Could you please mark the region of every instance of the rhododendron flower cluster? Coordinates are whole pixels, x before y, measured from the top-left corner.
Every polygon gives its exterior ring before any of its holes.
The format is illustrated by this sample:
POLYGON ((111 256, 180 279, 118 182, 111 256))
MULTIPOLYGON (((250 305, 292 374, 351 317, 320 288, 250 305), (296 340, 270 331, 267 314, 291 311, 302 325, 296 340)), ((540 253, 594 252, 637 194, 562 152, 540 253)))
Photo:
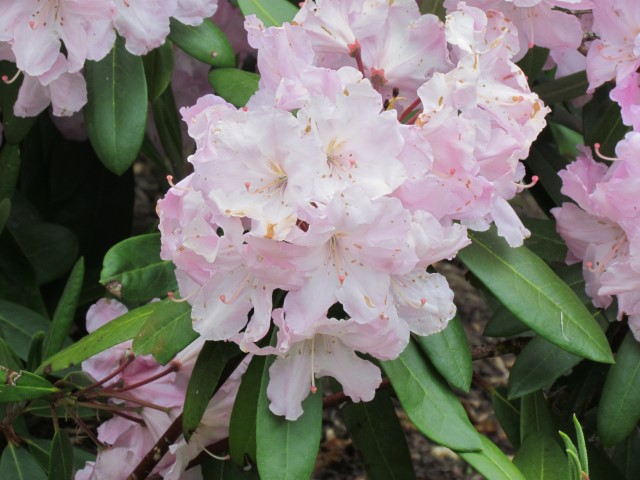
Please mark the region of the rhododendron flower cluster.
POLYGON ((82 69, 86 60, 99 60, 105 57, 113 47, 117 34, 125 38, 127 50, 136 55, 142 55, 162 44, 169 33, 169 21, 171 17, 189 25, 197 25, 215 13, 218 0, 165 0, 159 1, 137 0, 26 0, 22 1, 0 0, 0 9, 3 13, 0 19, 0 59, 14 61, 18 70, 16 75, 22 73, 24 78, 14 110, 17 116, 34 116, 43 111, 51 102, 55 116, 67 116, 79 111, 86 102, 86 84, 82 75, 82 69))
POLYGON ((582 156, 560 173, 563 183, 563 193, 575 200, 577 204, 567 203, 552 211, 557 220, 558 230, 569 248, 568 263, 583 262, 583 272, 586 282, 586 291, 596 307, 607 308, 615 296, 618 303, 618 320, 628 314, 629 325, 636 338, 640 340, 640 202, 637 195, 640 190, 640 133, 630 132, 616 147, 618 158, 609 166, 594 161, 589 151, 584 149, 582 156))
MULTIPOLYGON (((114 416, 99 426, 97 440, 104 445, 99 451, 95 462, 87 462, 84 469, 78 471, 75 478, 81 480, 112 478, 127 478, 146 454, 182 411, 186 389, 196 358, 204 342, 200 338, 182 351, 166 366, 159 365, 151 355, 133 357, 130 341, 117 345, 83 362, 82 368, 100 383, 99 387, 87 392, 86 396, 110 397, 113 406, 114 416)), ((170 447, 170 452, 159 462, 154 471, 167 479, 202 479, 199 467, 189 469, 188 473, 184 473, 189 461, 196 457, 204 448, 227 436, 232 406, 247 362, 245 361, 232 375, 211 399, 200 424, 187 445, 183 438, 170 447)), ((116 300, 102 299, 92 306, 87 313, 87 330, 91 332, 127 312, 127 308, 116 300)))
POLYGON ((413 0, 370 2, 356 0, 345 2, 306 2, 291 24, 267 28, 253 16, 246 21, 250 44, 259 50, 260 88, 245 108, 239 109, 210 94, 181 112, 198 149, 189 159, 195 171, 172 188, 158 206, 162 236, 162 258, 174 261, 181 296, 192 305, 193 326, 205 339, 235 341, 247 352, 276 355, 267 392, 273 412, 293 421, 302 414, 301 400, 316 389, 315 378, 328 375, 341 381, 345 394, 355 401, 372 399, 381 379, 379 368, 358 353, 384 360, 396 358, 406 346, 411 332, 425 336, 443 329, 456 312, 452 292, 444 277, 427 269, 434 263, 452 257, 469 242, 465 228, 486 230, 494 221, 500 234, 513 246, 521 245, 528 233, 507 201, 523 188, 524 167, 518 162, 528 155, 529 146, 544 126, 547 109, 529 89, 523 74, 511 59, 519 48, 514 26, 498 11, 485 12, 463 4, 442 23, 433 15, 420 15, 413 0), (272 325, 277 329, 274 345, 263 345, 272 325))

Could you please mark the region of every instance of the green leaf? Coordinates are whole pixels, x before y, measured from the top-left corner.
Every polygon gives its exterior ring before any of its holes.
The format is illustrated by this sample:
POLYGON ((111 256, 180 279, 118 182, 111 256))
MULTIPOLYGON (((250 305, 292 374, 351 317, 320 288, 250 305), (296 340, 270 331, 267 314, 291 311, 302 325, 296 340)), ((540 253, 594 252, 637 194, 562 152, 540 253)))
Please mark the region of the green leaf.
POLYGON ((188 440, 199 425, 203 415, 215 390, 221 375, 228 361, 239 353, 237 345, 230 342, 220 342, 206 341, 197 359, 189 381, 186 393, 183 414, 182 425, 185 438, 188 440))
POLYGON ((219 459, 209 458, 201 464, 202 478, 209 480, 259 480, 258 473, 255 469, 245 471, 239 468, 231 462, 218 460, 219 459))
POLYGON ((123 38, 118 37, 112 50, 106 57, 97 62, 87 61, 84 68, 84 76, 86 80, 88 101, 84 111, 88 136, 95 151, 102 162, 108 169, 119 175, 123 174, 132 164, 136 158, 141 147, 146 127, 147 113, 147 88, 142 58, 130 53, 125 49, 123 38))
POLYGON ((60 225, 47 223, 40 223, 20 226, 13 231, 14 236, 34 269, 38 285, 46 284, 62 276, 71 269, 78 255, 78 242, 74 233, 69 229, 60 225))
POLYGON ((556 430, 553 423, 544 395, 541 390, 532 394, 522 397, 520 403, 520 434, 521 444, 525 441, 528 436, 535 432, 541 432, 553 437, 556 430))
POLYGON ((532 89, 533 92, 538 94, 545 104, 552 105, 557 102, 563 102, 584 95, 588 87, 589 82, 585 71, 581 71, 551 81, 536 85, 532 89))
POLYGON ((318 384, 316 394, 311 394, 303 401, 302 406, 304 412, 301 417, 294 421, 287 420, 283 417, 274 415, 269 409, 269 400, 266 393, 269 374, 268 370, 274 358, 270 357, 265 363, 256 413, 256 443, 257 465, 261 480, 294 480, 310 478, 314 467, 321 437, 322 413, 322 385, 318 384))
POLYGON ((350 436, 361 454, 368 479, 375 480, 409 480, 415 478, 415 474, 405 436, 396 414, 395 409, 388 391, 377 391, 374 399, 370 402, 348 403, 340 410, 350 436))
POLYGON ((161 46, 152 50, 142 57, 145 74, 149 102, 154 103, 168 87, 171 81, 174 65, 172 41, 166 40, 161 46))
MULTIPOLYGON (((24 75, 20 75, 15 81, 10 84, 4 82, 0 82, 0 109, 2 113, 4 129, 3 133, 8 144, 14 145, 20 143, 27 135, 34 124, 38 117, 17 117, 14 113, 14 106, 18 97, 18 93, 24 79, 24 75)), ((0 75, 7 75, 10 79, 14 76, 18 70, 15 64, 7 61, 0 61, 0 75)))
POLYGON ((437 15, 440 19, 444 21, 446 14, 446 10, 444 7, 444 0, 419 0, 418 3, 421 14, 432 14, 437 15))
POLYGON ((28 356, 26 365, 26 369, 30 371, 34 370, 42 361, 43 355, 43 347, 46 334, 44 331, 39 331, 34 334, 31 340, 29 348, 28 356))
POLYGON ((457 397, 452 393, 448 386, 426 360, 421 356, 417 346, 411 341, 404 352, 395 360, 381 362, 382 367, 390 380, 401 404, 409 417, 420 431, 435 442, 457 451, 473 451, 482 448, 479 436, 469 420, 457 397))
POLYGON ((519 448, 520 444, 520 404, 519 400, 508 400, 506 397, 506 389, 502 388, 497 388, 492 391, 492 405, 495 416, 514 448, 519 448))
POLYGON ((37 368, 36 373, 62 370, 76 365, 90 357, 120 343, 134 338, 146 322, 158 316, 172 318, 182 313, 184 306, 168 299, 148 304, 130 311, 95 330, 72 345, 48 358, 37 368))
POLYGON ((229 431, 229 452, 235 464, 244 467, 247 460, 252 464, 256 464, 256 411, 263 380, 268 381, 263 375, 266 360, 266 356, 254 356, 242 378, 238 393, 232 409, 229 431))
POLYGON ((0 201, 0 234, 2 234, 3 229, 10 214, 11 208, 11 204, 10 199, 6 198, 0 201))
POLYGON ((523 58, 516 63, 522 70, 528 79, 530 84, 538 75, 546 62, 549 55, 549 50, 538 46, 529 49, 523 58))
POLYGON ((182 142, 181 123, 172 90, 170 87, 152 104, 153 117, 163 149, 170 161, 174 175, 182 178, 184 169, 183 166, 184 159, 182 142))
POLYGON ((16 402, 44 397, 61 391, 43 378, 26 371, 15 371, 0 365, 0 403, 16 402))
POLYGON ((478 452, 472 452, 460 453, 460 456, 471 465, 479 472, 488 479, 493 480, 527 480, 521 472, 497 446, 484 436, 479 436, 482 443, 482 450, 478 452))
POLYGON ((483 335, 491 337, 507 337, 516 336, 524 333, 530 331, 529 327, 518 319, 512 312, 505 307, 501 305, 493 314, 487 323, 483 335))
POLYGON ((539 177, 539 182, 545 193, 552 201, 555 206, 559 206, 570 199, 561 193, 562 181, 557 172, 568 165, 569 161, 560 154, 555 145, 538 141, 532 145, 529 155, 525 162, 527 166, 531 169, 532 173, 539 177))
POLYGON ((65 340, 72 326, 82 287, 84 278, 84 260, 82 257, 76 262, 68 279, 53 316, 51 327, 44 342, 44 347, 43 356, 46 358, 61 350, 65 340))
POLYGON ((20 151, 19 146, 8 144, 3 146, 0 152, 0 171, 3 173, 0 176, 0 200, 11 198, 15 189, 20 168, 20 151))
POLYGON ((640 419, 640 344, 636 341, 631 332, 628 332, 616 355, 616 362, 608 372, 600 400, 597 419, 598 431, 604 446, 616 445, 625 439, 633 430, 640 419))
POLYGON ((567 252, 567 246, 557 232, 555 222, 551 220, 547 220, 528 218, 523 220, 523 224, 531 231, 531 235, 525 242, 525 246, 548 263, 557 262, 564 262, 567 252))
POLYGON ((48 480, 72 480, 74 477, 74 454, 71 442, 67 434, 62 429, 57 429, 54 435, 50 451, 48 480))
POLYGON ((560 431, 559 433, 565 445, 565 450, 568 456, 568 460, 569 472, 567 478, 572 479, 579 480, 582 478, 581 473, 581 467, 579 458, 577 453, 577 449, 570 438, 564 432, 560 431))
POLYGON ((513 461, 513 462, 527 478, 527 480, 567 480, 569 477, 569 468, 566 457, 558 444, 549 435, 542 432, 533 432, 525 438, 513 461))
POLYGON ((601 153, 608 156, 615 156, 615 146, 631 128, 623 124, 620 111, 620 106, 609 97, 612 86, 607 85, 603 85, 595 91, 590 102, 583 107, 583 120, 584 140, 585 144, 592 146, 599 142, 601 153))
POLYGON ((584 434, 582 427, 575 414, 572 417, 576 433, 578 445, 578 454, 580 461, 582 471, 588 475, 589 473, 589 469, 588 456, 584 434))
POLYGON ((46 480, 47 476, 42 468, 37 461, 26 449, 14 446, 10 441, 5 448, 0 459, 0 478, 4 479, 19 480, 46 480))
POLYGON ((174 358, 176 354, 185 348, 200 336, 192 329, 191 306, 185 302, 179 302, 180 308, 176 307, 175 317, 155 316, 144 324, 134 339, 133 346, 134 354, 139 355, 152 354, 159 363, 164 365, 174 358))
POLYGON ((31 341, 34 335, 39 331, 49 331, 50 323, 45 317, 25 307, 8 301, 0 300, 0 328, 7 342, 21 359, 27 360, 31 341))
POLYGON ((174 272, 175 268, 172 262, 160 260, 160 233, 153 233, 129 238, 113 246, 104 257, 103 266, 100 276, 100 283, 109 289, 112 293, 117 292, 124 301, 134 303, 142 303, 147 302, 156 297, 165 297, 168 291, 174 291, 177 287, 174 272))
POLYGON ((470 348, 460 318, 456 315, 443 331, 424 337, 417 337, 418 343, 425 352, 436 369, 451 385, 466 392, 470 389, 473 370, 470 348))
POLYGON ((500 301, 533 330, 538 334, 569 352, 598 362, 613 363, 613 358, 606 337, 589 312, 572 290, 538 257, 525 247, 512 248, 492 230, 488 232, 468 232, 474 243, 457 254, 465 264, 500 301))
POLYGON ((230 42, 222 30, 210 20, 206 19, 198 26, 190 26, 183 24, 172 17, 170 20, 171 31, 169 37, 173 43, 190 55, 192 57, 216 68, 234 67, 235 63, 235 56, 230 42))
POLYGON ((628 437, 623 442, 616 446, 613 458, 614 463, 621 469, 627 479, 630 480, 640 478, 640 432, 637 427, 636 427, 628 437))
POLYGON ((258 89, 259 75, 257 74, 233 68, 214 69, 208 74, 209 81, 217 95, 237 107, 243 107, 249 99, 258 89))
POLYGON ((266 27, 274 26, 279 27, 283 23, 292 21, 299 9, 285 0, 238 0, 238 5, 242 13, 245 17, 249 15, 254 14, 263 22, 266 27))

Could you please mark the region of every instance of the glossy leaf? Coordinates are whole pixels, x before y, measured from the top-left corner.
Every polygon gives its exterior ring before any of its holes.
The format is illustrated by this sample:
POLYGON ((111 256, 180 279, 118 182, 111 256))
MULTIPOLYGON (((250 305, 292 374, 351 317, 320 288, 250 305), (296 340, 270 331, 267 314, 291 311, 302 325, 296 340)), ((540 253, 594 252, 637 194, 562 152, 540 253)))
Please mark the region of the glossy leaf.
POLYGON ((491 337, 507 337, 516 336, 530 331, 530 328, 516 317, 512 312, 505 307, 501 305, 493 314, 487 323, 483 335, 491 337))
POLYGON ((0 152, 0 171, 3 173, 0 176, 0 200, 11 198, 15 189, 20 168, 20 151, 19 146, 8 144, 3 146, 0 152))
POLYGON ((629 480, 640 478, 640 432, 637 427, 636 427, 626 439, 616 447, 613 456, 613 460, 616 465, 619 466, 626 478, 629 480))
POLYGON ((72 445, 69 436, 63 430, 59 429, 55 433, 53 439, 50 452, 49 465, 48 480, 72 480, 74 477, 74 454, 72 445))
POLYGON ((304 413, 295 421, 290 421, 281 416, 274 415, 269 409, 269 400, 266 393, 268 382, 268 370, 274 358, 268 358, 265 364, 257 406, 256 417, 256 445, 257 465, 261 480, 293 480, 310 478, 313 471, 320 442, 322 418, 322 384, 318 384, 316 394, 311 394, 303 401, 302 406, 304 413))
POLYGON ((545 48, 536 46, 528 50, 522 59, 517 62, 517 64, 522 70, 530 82, 536 79, 536 78, 544 66, 549 55, 549 50, 545 48))
POLYGON ((0 200, 0 234, 1 234, 9 217, 11 209, 11 203, 9 199, 5 198, 5 199, 0 200))
POLYGON ((56 393, 60 390, 53 386, 50 382, 43 378, 26 371, 16 371, 8 369, 4 366, 0 366, 0 403, 16 402, 35 399, 45 397, 56 393))
POLYGON ((175 267, 172 262, 161 260, 160 255, 160 233, 153 233, 133 237, 125 240, 112 247, 105 256, 102 270, 100 274, 100 283, 122 298, 125 302, 140 303, 147 302, 156 297, 165 297, 168 291, 174 291, 177 287, 174 272, 175 267), (112 286, 116 290, 112 290, 109 286, 112 286))
POLYGON ((235 55, 228 39, 222 30, 210 20, 206 19, 198 26, 191 26, 183 24, 172 17, 170 20, 171 30, 169 37, 172 42, 191 56, 207 64, 217 68, 233 67, 235 64, 235 55))
POLYGON ((492 442, 484 436, 480 436, 482 444, 482 450, 478 452, 472 452, 460 453, 460 456, 471 465, 487 479, 496 480, 528 480, 503 452, 492 442))
POLYGON ((198 426, 213 394, 223 371, 228 361, 239 353, 237 345, 230 342, 220 342, 206 341, 197 359, 189 381, 185 397, 182 424, 185 437, 188 440, 198 426))
POLYGON ((171 81, 174 66, 173 51, 173 45, 171 41, 167 40, 161 46, 152 50, 142 57, 147 85, 148 98, 151 103, 155 102, 169 86, 171 81))
POLYGON ((8 368, 12 370, 20 370, 22 367, 22 363, 17 355, 10 346, 4 339, 0 337, 0 365, 8 368))
POLYGON ((549 435, 542 432, 533 432, 525 438, 513 461, 528 480, 567 480, 569 478, 569 467, 567 459, 559 445, 549 435))
POLYGON ((418 343, 425 352, 436 369, 451 385, 464 391, 469 392, 473 371, 470 347, 459 317, 455 316, 443 331, 424 337, 417 337, 418 343))
POLYGON ((623 341, 616 355, 616 363, 610 369, 605 382, 600 401, 597 420, 598 430, 602 441, 605 446, 616 445, 625 439, 633 430, 640 419, 640 346, 630 331, 623 341))
POLYGON ((374 399, 369 402, 348 403, 340 410, 350 436, 361 454, 368 479, 375 480, 409 480, 416 477, 404 433, 396 415, 395 408, 387 391, 378 391, 374 399))
POLYGON ((298 8, 285 0, 238 0, 238 5, 242 13, 245 17, 252 14, 256 15, 267 27, 274 26, 279 27, 285 22, 290 22, 298 12, 298 8))
POLYGON ((136 355, 152 354, 159 363, 164 365, 174 358, 176 354, 185 348, 200 336, 192 329, 191 312, 191 306, 185 302, 179 302, 175 308, 174 316, 154 316, 145 323, 134 338, 133 349, 136 355))
POLYGON ((42 468, 34 457, 24 448, 15 446, 9 442, 4 449, 0 462, 0 478, 4 479, 19 480, 46 480, 47 476, 42 468))
POLYGON ((550 412, 546 403, 544 395, 541 390, 523 397, 520 402, 520 435, 521 443, 525 441, 528 436, 536 432, 541 432, 553 437, 556 431, 554 427, 550 412))
POLYGON ((249 99, 258 89, 259 75, 234 68, 214 69, 208 74, 209 81, 217 95, 237 107, 243 107, 249 99))
POLYGON ((242 470, 231 462, 210 458, 205 461, 201 464, 202 478, 209 480, 260 480, 257 472, 255 468, 250 469, 246 471, 242 470))
POLYGON ((444 21, 446 14, 446 10, 444 7, 444 0, 419 0, 418 3, 421 14, 432 14, 437 15, 440 19, 444 21))
POLYGON ((519 448, 520 444, 520 404, 519 400, 510 400, 506 398, 506 389, 502 388, 497 388, 492 391, 492 405, 495 416, 514 448, 519 448))
POLYGON ((404 351, 396 360, 381 362, 383 369, 390 380, 401 404, 409 417, 420 431, 435 442, 457 451, 473 451, 482 448, 481 442, 478 435, 457 398, 431 365, 422 357, 416 345, 411 342, 404 351))
POLYGON ((269 379, 263 375, 267 356, 254 356, 251 361, 242 379, 231 415, 229 431, 229 449, 231 457, 235 464, 244 467, 247 461, 255 464, 256 460, 256 415, 258 400, 262 386, 262 382, 269 379))
POLYGON ((90 357, 120 343, 134 338, 144 324, 151 319, 157 316, 172 318, 183 313, 184 306, 166 299, 165 300, 148 304, 130 311, 95 330, 72 345, 48 358, 37 368, 36 373, 47 371, 57 371, 76 365, 90 357))
POLYGON ((108 169, 119 175, 124 173, 132 164, 136 158, 141 147, 146 127, 147 113, 147 87, 142 59, 128 52, 121 37, 118 37, 112 51, 99 62, 87 61, 84 68, 84 76, 86 80, 88 101, 84 111, 88 136, 95 151, 102 162, 108 169))
POLYGON ((533 92, 538 94, 545 104, 552 105, 557 102, 563 102, 584 95, 588 86, 588 79, 585 71, 581 71, 551 81, 536 85, 532 89, 533 92))
POLYGON ((65 340, 72 326, 82 287, 84 278, 84 259, 80 258, 76 263, 68 279, 53 316, 51 327, 44 342, 44 347, 43 356, 46 358, 61 350, 65 340))
MULTIPOLYGON (((39 331, 35 333, 30 342, 28 356, 26 364, 26 369, 29 371, 33 371, 42 361, 43 357, 43 353, 44 341, 47 334, 43 331, 39 331)), ((1 364, 6 366, 6 364, 1 364)))
POLYGON ((32 337, 39 331, 48 331, 50 323, 45 317, 25 307, 8 301, 0 300, 0 329, 7 342, 19 357, 24 360, 27 360, 32 337))
POLYGON ((523 220, 523 224, 531 231, 531 235, 525 242, 525 246, 548 263, 557 262, 564 262, 567 252, 567 247, 566 245, 556 230, 555 221, 529 218, 523 220))
POLYGON ((567 159, 562 156, 554 146, 548 143, 537 141, 530 150, 529 156, 525 161, 526 165, 535 175, 539 177, 539 185, 532 189, 533 193, 540 188, 544 191, 544 195, 551 199, 553 204, 548 207, 559 206, 564 202, 570 199, 561 193, 562 181, 556 173, 569 163, 567 159))
POLYGON ((57 224, 49 223, 39 223, 21 226, 13 231, 15 237, 21 248, 34 269, 38 285, 46 284, 62 276, 71 269, 78 255, 78 242, 74 233, 67 228, 57 224))
MULTIPOLYGON (((14 114, 14 106, 18 97, 18 93, 24 78, 22 74, 15 81, 9 84, 0 81, 0 110, 2 111, 3 123, 3 132, 8 144, 19 144, 28 134, 38 117, 19 117, 14 114)), ((15 64, 7 61, 0 61, 0 75, 7 75, 10 79, 16 74, 17 68, 15 64)))
POLYGON ((469 232, 473 244, 459 252, 459 257, 493 294, 522 321, 538 334, 569 352, 598 362, 613 363, 613 358, 606 337, 587 309, 571 289, 538 257, 525 247, 515 249, 508 246, 492 229, 488 232, 469 232))
POLYGON ((615 147, 619 140, 621 140, 630 128, 623 124, 620 111, 620 106, 614 101, 610 99, 609 95, 612 87, 608 85, 603 85, 596 90, 591 99, 583 108, 583 122, 584 138, 585 144, 593 146, 595 143, 599 143, 602 154, 610 156, 615 156, 615 147))

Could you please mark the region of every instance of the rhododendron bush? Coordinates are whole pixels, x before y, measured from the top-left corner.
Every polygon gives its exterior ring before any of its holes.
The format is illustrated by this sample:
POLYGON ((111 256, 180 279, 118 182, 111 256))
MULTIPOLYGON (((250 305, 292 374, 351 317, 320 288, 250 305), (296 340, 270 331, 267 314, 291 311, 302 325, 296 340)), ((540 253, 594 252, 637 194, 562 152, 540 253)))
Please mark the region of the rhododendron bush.
POLYGON ((629 0, 307 0, 299 4, 282 0, 0 0, 0 376, 0 478, 100 479, 311 478, 322 437, 323 412, 337 410, 361 456, 368 478, 417 478, 398 415, 402 410, 423 436, 451 450, 487 479, 635 479, 640 477, 640 127, 640 10, 629 0), (458 309, 468 300, 450 287, 451 271, 463 271, 494 311, 484 328, 485 345, 470 347, 458 309), (511 445, 498 447, 459 398, 472 389, 482 390, 511 445), (516 356, 505 388, 473 366, 502 355, 516 356), (156 211, 144 214, 150 196, 156 211))

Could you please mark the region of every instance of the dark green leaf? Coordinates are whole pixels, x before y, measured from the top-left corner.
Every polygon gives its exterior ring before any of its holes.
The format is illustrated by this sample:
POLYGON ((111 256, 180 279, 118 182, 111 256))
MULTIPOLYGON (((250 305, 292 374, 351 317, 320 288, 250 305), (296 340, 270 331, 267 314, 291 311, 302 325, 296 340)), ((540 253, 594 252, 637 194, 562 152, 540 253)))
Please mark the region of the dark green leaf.
MULTIPOLYGON (((13 83, 8 84, 4 82, 0 82, 0 109, 2 113, 4 128, 4 134, 8 144, 19 144, 26 136, 38 117, 17 117, 14 113, 14 108, 24 76, 20 75, 13 83)), ((7 61, 0 61, 0 75, 6 75, 11 79, 18 71, 15 64, 7 61)))
POLYGON ((482 443, 482 450, 478 452, 474 452, 460 453, 460 456, 471 465, 486 478, 492 480, 527 480, 521 472, 497 446, 484 436, 480 436, 482 443))
POLYGON ((159 363, 164 365, 174 358, 175 355, 186 347, 195 340, 199 335, 192 329, 191 312, 191 307, 185 302, 178 303, 182 308, 176 307, 175 317, 161 316, 156 316, 148 320, 142 327, 134 339, 133 346, 134 354, 139 355, 152 354, 159 363))
POLYGON ((487 323, 483 335, 491 337, 507 337, 516 336, 526 332, 531 331, 529 327, 518 319, 513 313, 504 306, 500 306, 494 313, 487 323))
POLYGON ((556 431, 543 393, 540 391, 530 394, 521 398, 520 405, 520 436, 521 444, 530 435, 535 432, 541 432, 553 437, 556 431))
POLYGON ((22 363, 17 355, 13 350, 9 344, 2 338, 0 338, 0 365, 8 368, 12 370, 20 370, 22 367, 22 363))
POLYGON ((529 49, 523 58, 517 62, 517 63, 531 83, 538 75, 546 62, 549 55, 549 50, 538 46, 529 49))
POLYGON ((432 14, 437 15, 440 19, 444 21, 446 14, 446 10, 443 4, 445 0, 420 0, 418 1, 420 12, 423 14, 432 14))
POLYGON ((514 448, 519 448, 520 444, 520 404, 519 400, 508 400, 506 397, 506 389, 502 388, 492 390, 492 406, 496 417, 501 426, 514 448))
POLYGON ((549 435, 542 432, 533 432, 525 438, 513 461, 513 462, 527 478, 527 480, 565 480, 569 479, 569 468, 567 459, 559 445, 549 435))
POLYGON ((76 263, 68 279, 53 316, 51 327, 45 340, 43 355, 46 358, 61 350, 72 325, 84 279, 84 259, 80 258, 76 263))
POLYGON ((567 246, 556 231, 555 221, 528 218, 523 220, 524 225, 531 231, 531 235, 525 242, 525 246, 548 263, 557 262, 564 262, 567 252, 567 246))
POLYGON ((623 124, 620 111, 620 107, 617 103, 610 99, 609 95, 612 87, 609 85, 604 85, 596 90, 590 102, 583 107, 583 120, 584 140, 585 144, 592 146, 599 142, 600 146, 600 152, 605 155, 611 156, 615 156, 615 146, 624 136, 629 131, 629 127, 623 124))
POLYGON ((45 379, 39 376, 26 371, 16 371, 8 369, 0 365, 0 403, 16 402, 44 397, 60 391, 45 379))
POLYGON ((12 443, 8 443, 4 450, 0 459, 0 478, 9 480, 46 480, 47 476, 35 458, 24 448, 14 446, 12 443))
POLYGON ((206 341, 198 356, 186 392, 182 423, 184 435, 188 440, 198 426, 216 388, 219 379, 228 361, 239 353, 237 345, 229 342, 220 342, 206 341))
POLYGON ((43 347, 46 334, 44 331, 39 331, 34 334, 30 343, 26 367, 27 370, 30 371, 34 370, 42 362, 43 354, 43 347))
POLYGON ((581 71, 551 81, 536 85, 531 90, 538 94, 545 104, 552 105, 557 102, 563 102, 584 95, 588 87, 588 79, 585 71, 581 71))
POLYGON ((556 173, 568 164, 568 160, 561 155, 555 147, 556 146, 536 141, 530 150, 529 156, 526 160, 526 165, 531 169, 532 173, 539 177, 539 186, 533 187, 532 192, 539 188, 543 188, 545 193, 553 202, 555 206, 559 206, 570 199, 561 193, 562 181, 556 173))
POLYGON ((147 111, 147 88, 142 58, 126 51, 122 38, 118 37, 112 51, 99 62, 86 61, 83 73, 87 83, 88 102, 84 110, 88 135, 95 152, 108 169, 119 175, 125 172, 135 160, 141 147, 146 127, 147 111))
POLYGON ((0 171, 3 173, 0 176, 0 200, 11 198, 15 189, 19 171, 20 169, 20 148, 16 145, 7 144, 3 146, 0 152, 0 171))
POLYGON ((160 260, 160 233, 153 233, 129 238, 112 247, 105 256, 99 282, 127 302, 138 303, 147 302, 156 297, 165 297, 168 291, 173 291, 177 288, 174 272, 175 267, 172 262, 160 260))
POLYGON ((622 343, 616 355, 616 362, 610 369, 602 393, 598 410, 598 416, 597 421, 599 434, 604 445, 609 446, 616 445, 626 438, 633 430, 640 419, 640 344, 636 341, 631 332, 629 332, 622 343))
POLYGON ((348 403, 341 410, 345 424, 355 445, 361 453, 368 479, 375 480, 409 480, 415 477, 410 454, 404 434, 397 417, 394 406, 387 391, 378 391, 374 399, 370 402, 348 403))
POLYGON ((184 159, 182 143, 181 122, 178 116, 178 111, 175 102, 172 89, 168 88, 152 105, 153 117, 162 146, 172 166, 173 173, 181 179, 183 175, 183 165, 184 159))
POLYGON ((315 394, 311 394, 303 401, 302 406, 304 412, 301 417, 294 421, 287 420, 283 417, 274 415, 269 409, 269 400, 266 393, 269 374, 268 370, 274 358, 268 358, 264 368, 256 415, 256 450, 258 471, 262 480, 293 480, 310 478, 314 467, 321 437, 322 411, 322 389, 320 383, 315 394))
POLYGON ((181 23, 175 19, 170 18, 171 30, 169 38, 179 47, 191 56, 205 63, 217 68, 233 67, 235 64, 235 55, 229 41, 222 30, 210 20, 206 19, 199 26, 189 26, 181 23))
POLYGON ((5 198, 6 199, 0 200, 0 234, 2 234, 3 229, 10 214, 11 208, 11 203, 9 199, 5 198))
POLYGON ((230 103, 237 107, 243 107, 249 99, 258 89, 259 75, 241 70, 232 68, 225 68, 212 70, 209 74, 209 81, 216 93, 218 95, 230 103))
POLYGON ((266 27, 274 26, 278 27, 283 23, 291 21, 297 13, 298 9, 290 3, 285 0, 238 0, 238 5, 240 9, 245 17, 249 15, 254 14, 264 23, 266 27))
POLYGON ((525 247, 512 248, 492 230, 488 232, 469 232, 473 244, 459 252, 459 257, 493 294, 522 321, 543 337, 571 353, 600 362, 613 363, 613 358, 607 340, 597 323, 572 290, 538 257, 525 247))
POLYGON ((420 354, 416 345, 410 342, 406 349, 396 360, 381 362, 383 369, 389 378, 404 409, 417 428, 433 441, 457 451, 473 451, 481 448, 481 442, 475 429, 471 424, 457 397, 453 394, 448 386, 431 366, 420 354))
POLYGON ((636 427, 626 439, 616 447, 613 457, 613 461, 623 472, 627 480, 632 480, 640 478, 640 432, 637 427, 636 427))
POLYGON ((152 50, 147 54, 142 57, 145 73, 145 77, 147 84, 148 98, 151 103, 156 101, 168 87, 171 81, 174 66, 173 53, 173 46, 171 41, 167 40, 161 46, 152 50))
POLYGON ((74 477, 74 454, 71 442, 67 434, 62 429, 57 429, 54 435, 50 453, 48 480, 72 480, 74 477))
POLYGON ((218 460, 211 458, 201 464, 202 478, 209 480, 259 480, 258 474, 255 468, 247 471, 242 470, 231 462, 218 460))
POLYGON ((470 348, 460 318, 456 315, 443 331, 424 337, 417 337, 418 342, 429 358, 432 364, 438 371, 451 385, 464 391, 468 392, 471 385, 473 370, 470 348))
POLYGON ((578 456, 579 456, 581 466, 584 473, 589 474, 589 469, 588 456, 584 434, 582 427, 575 414, 574 414, 572 418, 576 432, 578 456))
POLYGON ((34 335, 39 331, 48 331, 50 323, 45 317, 25 307, 8 301, 0 300, 0 328, 7 342, 21 359, 27 360, 31 341, 34 335))
POLYGON ((182 313, 184 306, 168 299, 148 304, 130 311, 100 327, 67 348, 46 359, 36 372, 40 373, 46 371, 57 371, 76 365, 90 357, 120 343, 134 338, 144 324, 157 316, 172 318, 182 313))
POLYGON ((229 448, 232 459, 237 465, 244 467, 247 460, 255 465, 256 459, 256 415, 258 400, 262 386, 262 381, 269 381, 263 375, 266 360, 266 356, 254 356, 242 378, 238 393, 232 409, 229 431, 229 448))
POLYGON ((15 237, 35 271, 37 283, 41 285, 48 283, 62 276, 71 269, 78 255, 78 243, 75 234, 67 228, 57 224, 41 223, 30 225, 23 225, 13 231, 15 237))

